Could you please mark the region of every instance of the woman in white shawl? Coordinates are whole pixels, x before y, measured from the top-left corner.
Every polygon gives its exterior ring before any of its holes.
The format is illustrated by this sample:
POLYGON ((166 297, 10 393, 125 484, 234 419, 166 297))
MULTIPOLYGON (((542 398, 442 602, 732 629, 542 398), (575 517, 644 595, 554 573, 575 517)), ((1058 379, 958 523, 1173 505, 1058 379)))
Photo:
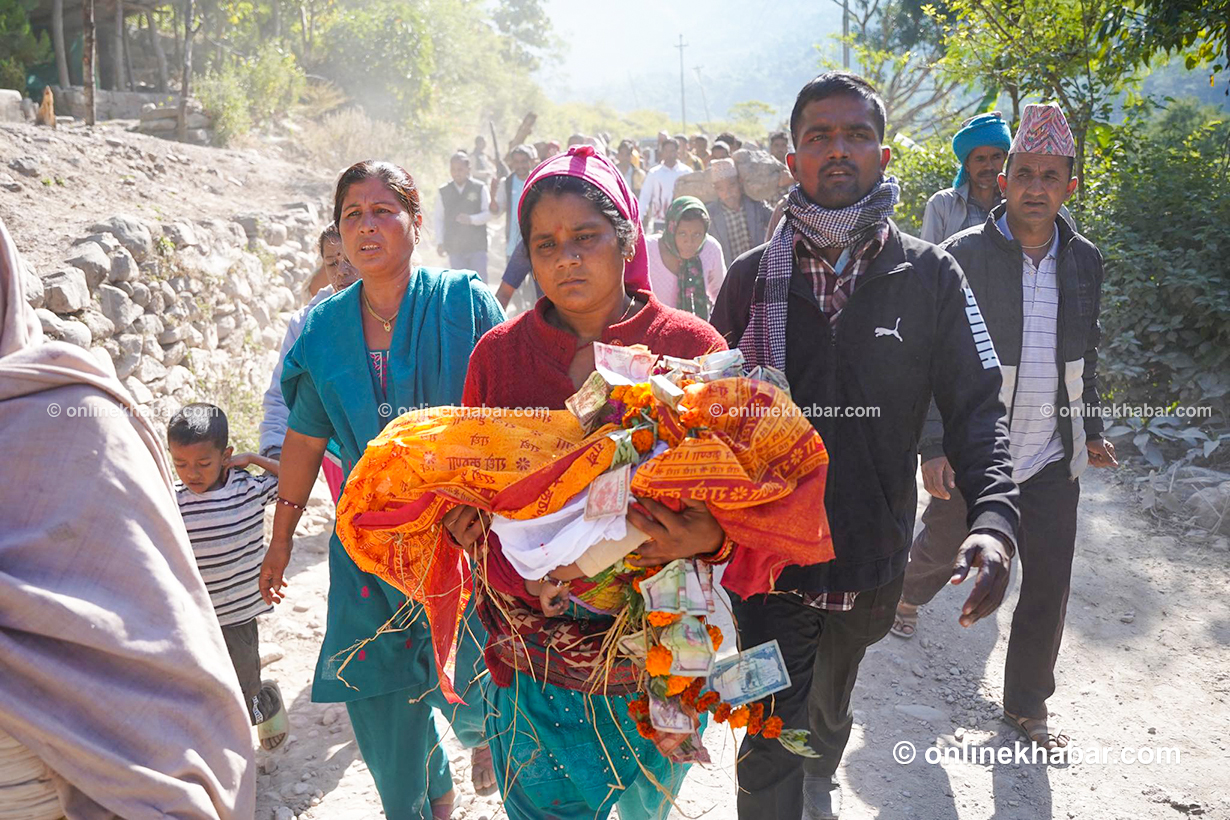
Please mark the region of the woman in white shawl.
POLYGON ((253 818, 255 782, 251 732, 216 618, 195 564, 172 490, 171 474, 159 440, 113 372, 78 347, 43 340, 39 320, 23 298, 19 257, 10 236, 0 222, 0 438, 5 442, 7 469, 0 501, 0 818, 253 818))

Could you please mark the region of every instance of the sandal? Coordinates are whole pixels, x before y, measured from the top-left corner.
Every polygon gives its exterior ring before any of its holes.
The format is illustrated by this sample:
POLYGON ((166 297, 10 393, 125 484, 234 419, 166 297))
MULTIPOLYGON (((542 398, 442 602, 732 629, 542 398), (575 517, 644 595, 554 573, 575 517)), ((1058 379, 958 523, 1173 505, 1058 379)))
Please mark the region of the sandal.
POLYGON ((498 789, 498 784, 496 780, 492 755, 488 744, 476 747, 472 750, 471 769, 471 777, 477 796, 488 796, 495 793, 498 789), (480 785, 480 773, 484 774, 482 781, 490 781, 480 785))
POLYGON ((1004 710, 1004 720, 1028 739, 1031 743, 1048 751, 1059 748, 1064 748, 1069 745, 1070 737, 1062 732, 1054 733, 1050 732, 1046 718, 1030 718, 1014 715, 1004 710))
POLYGON ((282 745, 287 740, 289 729, 289 721, 280 690, 276 682, 265 680, 262 684, 262 690, 270 690, 275 699, 275 704, 271 716, 256 726, 260 746, 267 751, 271 751, 282 745))
POLYGON ((902 600, 898 605, 896 610, 893 624, 890 630, 891 634, 906 640, 913 638, 916 632, 919 618, 919 606, 906 603, 902 600))

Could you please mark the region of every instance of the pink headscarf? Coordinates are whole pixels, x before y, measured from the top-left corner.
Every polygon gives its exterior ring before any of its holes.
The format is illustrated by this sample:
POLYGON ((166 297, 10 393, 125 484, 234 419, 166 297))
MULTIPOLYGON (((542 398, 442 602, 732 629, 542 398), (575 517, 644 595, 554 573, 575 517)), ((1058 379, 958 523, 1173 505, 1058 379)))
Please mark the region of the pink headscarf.
POLYGON ((632 193, 615 165, 589 145, 577 145, 569 148, 567 152, 552 157, 537 166, 526 180, 518 206, 518 219, 529 191, 541 180, 553 176, 570 176, 582 179, 594 185, 610 197, 621 214, 637 225, 636 251, 632 260, 625 263, 624 278, 626 288, 633 291, 651 290, 648 274, 648 259, 646 242, 642 228, 638 200, 632 193))

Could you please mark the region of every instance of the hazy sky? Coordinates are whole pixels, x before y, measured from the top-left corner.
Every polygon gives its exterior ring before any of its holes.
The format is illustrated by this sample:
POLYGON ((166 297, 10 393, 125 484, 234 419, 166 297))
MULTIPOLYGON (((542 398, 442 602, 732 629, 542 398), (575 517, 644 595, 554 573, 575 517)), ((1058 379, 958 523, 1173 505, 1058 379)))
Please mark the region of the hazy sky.
POLYGON ((675 47, 681 32, 687 45, 684 57, 688 120, 694 122, 704 118, 701 88, 694 68, 699 66, 711 117, 722 117, 729 104, 755 98, 787 112, 800 85, 820 71, 815 43, 834 48, 830 36, 840 21, 839 10, 830 0, 709 0, 677 4, 655 0, 619 0, 601 5, 570 0, 545 0, 555 32, 562 44, 560 61, 541 70, 539 78, 553 100, 605 101, 619 109, 658 108, 679 115, 679 52, 675 47))

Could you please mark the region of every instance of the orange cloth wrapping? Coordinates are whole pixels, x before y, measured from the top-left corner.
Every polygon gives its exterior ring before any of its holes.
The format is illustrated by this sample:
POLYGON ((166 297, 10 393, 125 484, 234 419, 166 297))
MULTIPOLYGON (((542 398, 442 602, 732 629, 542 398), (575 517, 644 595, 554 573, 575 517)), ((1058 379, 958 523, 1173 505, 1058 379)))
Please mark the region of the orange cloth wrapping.
MULTIPOLYGON (((430 623, 441 685, 449 700, 456 700, 448 670, 460 617, 471 591, 463 554, 447 541, 440 518, 456 504, 467 504, 514 519, 534 518, 557 511, 610 467, 617 446, 608 434, 619 428, 610 424, 586 436, 571 412, 444 407, 409 412, 390 423, 368 448, 351 473, 337 510, 337 534, 359 568, 377 575, 423 605, 430 623)), ((631 488, 636 495, 671 503, 686 498, 705 501, 728 535, 739 545, 723 583, 740 596, 769 591, 781 567, 832 560, 833 550, 823 503, 828 456, 817 433, 784 393, 766 382, 732 378, 687 387, 681 415, 656 402, 661 437, 674 446, 638 469, 631 488), (692 437, 684 437, 691 428, 702 428, 692 437)))

